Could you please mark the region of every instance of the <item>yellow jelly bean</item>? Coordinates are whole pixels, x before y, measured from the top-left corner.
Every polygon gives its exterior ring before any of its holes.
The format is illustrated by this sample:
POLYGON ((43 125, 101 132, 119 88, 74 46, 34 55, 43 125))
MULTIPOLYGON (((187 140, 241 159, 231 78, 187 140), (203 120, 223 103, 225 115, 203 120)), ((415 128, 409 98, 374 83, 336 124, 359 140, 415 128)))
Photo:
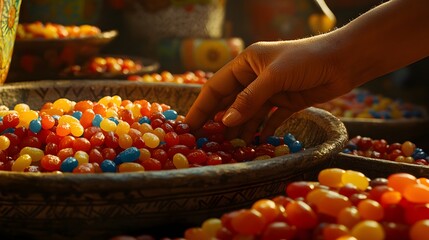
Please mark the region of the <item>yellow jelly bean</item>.
POLYGON ((136 172, 143 171, 145 170, 143 166, 141 164, 133 162, 127 162, 119 165, 118 171, 122 173, 123 172, 136 172))
POLYGON ((189 168, 189 163, 187 159, 184 155, 180 153, 176 153, 173 157, 173 163, 176 168, 179 169, 189 168))
POLYGON ((20 152, 20 156, 27 154, 30 156, 31 156, 33 162, 37 162, 41 160, 44 155, 45 155, 43 150, 37 148, 31 147, 23 147, 20 152))
POLYGON ((152 132, 154 134, 161 140, 159 141, 164 141, 165 132, 162 128, 158 127, 159 128, 155 128, 152 132))
POLYGON ((245 141, 242 139, 237 138, 230 140, 230 142, 233 146, 235 148, 239 147, 243 147, 247 145, 245 141))
POLYGON ((115 122, 107 118, 103 118, 103 119, 100 123, 100 128, 105 131, 107 132, 111 131, 114 132, 116 130, 117 126, 115 122))
POLYGON ((261 156, 257 156, 254 160, 264 160, 271 159, 271 156, 267 155, 259 155, 261 156))
POLYGON ((366 220, 360 222, 353 227, 351 231, 352 236, 356 237, 357 239, 374 240, 384 240, 385 236, 385 234, 383 228, 378 222, 371 220, 366 220))
POLYGON ((52 108, 57 109, 59 109, 66 113, 71 111, 73 106, 72 102, 68 99, 64 98, 60 98, 53 102, 52 108))
POLYGON ((412 155, 416 147, 415 144, 409 141, 405 141, 401 146, 402 153, 407 157, 412 155))
POLYGON ((112 98, 111 96, 106 96, 102 98, 100 99, 99 99, 98 103, 103 105, 105 106, 109 106, 107 105, 111 102, 112 98))
POLYGON ((142 161, 150 158, 151 156, 151 154, 149 150, 145 148, 141 148, 140 150, 139 148, 140 153, 139 160, 142 161))
POLYGON ((144 123, 139 126, 139 130, 143 133, 152 132, 153 130, 153 129, 150 124, 146 123, 144 123))
POLYGON ((142 117, 141 110, 140 112, 141 108, 141 105, 139 104, 134 104, 130 109, 133 114, 133 116, 137 119, 141 117, 142 117))
POLYGON ((321 171, 318 176, 318 182, 319 180, 320 184, 325 185, 329 187, 338 188, 344 185, 342 178, 343 175, 346 171, 342 169, 338 168, 329 168, 321 171))
POLYGON ((27 111, 19 113, 19 121, 20 121, 17 127, 18 127, 22 126, 27 128, 29 127, 29 123, 33 120, 37 119, 39 116, 37 112, 33 110, 28 110, 30 111, 27 111))
POLYGON ((70 132, 73 136, 78 137, 82 136, 84 132, 84 127, 79 123, 71 123, 70 126, 70 132))
POLYGON ((369 182, 368 179, 363 173, 351 170, 346 170, 342 175, 342 182, 344 185, 348 183, 349 183, 355 186, 359 189, 362 190, 367 190, 365 189, 369 186, 369 182))
POLYGON ((75 155, 74 153, 74 158, 76 158, 76 161, 77 159, 79 165, 86 163, 90 162, 89 161, 89 157, 88 153, 78 150, 80 151, 76 151, 75 155))
POLYGON ((26 168, 30 166, 32 162, 32 159, 30 155, 29 154, 25 154, 20 156, 14 161, 13 165, 12 163, 11 171, 23 172, 26 168))
POLYGON ((276 146, 274 150, 275 157, 276 156, 281 156, 286 155, 290 153, 290 150, 288 146, 289 145, 283 144, 282 145, 276 146))
POLYGON ((20 104, 16 104, 14 108, 15 111, 20 112, 25 112, 30 110, 30 109, 29 105, 22 103, 18 103, 20 104))
POLYGON ((152 148, 157 148, 160 142, 159 138, 155 134, 147 132, 145 133, 144 133, 142 137, 147 147, 152 148))
POLYGON ((218 230, 222 228, 222 223, 220 219, 216 218, 209 218, 202 223, 201 227, 202 229, 207 235, 208 236, 212 238, 216 238, 216 234, 218 231, 218 230))
POLYGON ((76 118, 71 115, 65 115, 61 116, 58 120, 58 124, 68 123, 71 124, 80 123, 80 121, 76 118))
POLYGON ((110 117, 117 118, 118 118, 118 114, 117 112, 118 110, 113 108, 112 106, 111 108, 110 108, 106 110, 106 114, 105 117, 108 118, 112 118, 110 117))
POLYGON ((116 106, 118 107, 121 106, 122 100, 122 98, 120 96, 116 95, 114 95, 113 97, 112 95, 111 102, 112 103, 116 106))
POLYGON ((115 132, 117 135, 126 134, 130 131, 130 126, 127 122, 123 121, 120 121, 118 124, 116 129, 115 132))
POLYGON ((8 137, 2 135, 1 137, 0 135, 0 150, 5 150, 10 146, 10 142, 9 138, 6 138, 8 137))

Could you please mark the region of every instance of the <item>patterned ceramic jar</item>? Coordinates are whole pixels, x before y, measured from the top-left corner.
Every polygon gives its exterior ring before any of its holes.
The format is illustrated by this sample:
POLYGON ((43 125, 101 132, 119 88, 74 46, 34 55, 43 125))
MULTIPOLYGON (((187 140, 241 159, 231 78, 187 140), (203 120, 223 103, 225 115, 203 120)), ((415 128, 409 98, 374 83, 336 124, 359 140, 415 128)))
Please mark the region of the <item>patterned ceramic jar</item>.
POLYGON ((214 72, 220 69, 224 65, 238 55, 244 48, 244 44, 242 38, 190 38, 180 39, 174 38, 176 39, 164 39, 159 42, 157 47, 158 55, 162 68, 177 72, 200 70, 214 72))
POLYGON ((0 0, 0 13, 1 11, 0 20, 1 25, 0 30, 1 35, 0 36, 0 83, 3 84, 7 76, 12 56, 14 44, 17 25, 18 25, 21 0, 0 0))
POLYGON ((226 0, 125 0, 124 22, 127 33, 128 42, 133 41, 135 46, 134 51, 138 51, 146 56, 154 54, 154 47, 160 39, 167 38, 217 38, 222 37, 226 0))

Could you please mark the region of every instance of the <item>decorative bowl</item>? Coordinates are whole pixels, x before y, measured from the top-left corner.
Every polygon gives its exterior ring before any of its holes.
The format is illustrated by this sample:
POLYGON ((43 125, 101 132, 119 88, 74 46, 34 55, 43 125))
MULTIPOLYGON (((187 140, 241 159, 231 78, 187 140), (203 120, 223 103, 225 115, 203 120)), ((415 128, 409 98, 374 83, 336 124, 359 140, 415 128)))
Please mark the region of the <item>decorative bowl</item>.
MULTIPOLYGON (((275 134, 280 136, 289 132, 302 142, 305 150, 297 153, 265 160, 177 170, 142 172, 138 173, 66 174, 0 172, 0 224, 0 235, 24 238, 46 239, 50 238, 67 239, 103 239, 119 234, 138 232, 150 232, 159 229, 165 234, 170 228, 195 225, 210 217, 218 217, 223 213, 233 210, 248 207, 258 199, 275 196, 283 193, 288 182, 306 179, 315 179, 319 171, 329 164, 330 159, 343 148, 348 138, 345 127, 340 120, 323 109, 309 108, 293 115, 278 128, 275 134)), ((200 86, 162 83, 140 83, 113 80, 99 81, 65 81, 40 81, 36 83, 22 83, 6 84, 0 91, 0 104, 11 106, 17 103, 24 102, 35 108, 39 107, 45 102, 64 97, 74 100, 90 99, 95 100, 103 96, 116 94, 128 99, 144 99, 169 104, 180 113, 186 113, 200 91, 200 86)))
POLYGON ((131 60, 134 64, 142 66, 134 71, 125 72, 121 70, 119 71, 109 71, 107 70, 99 72, 89 70, 91 67, 91 63, 95 63, 91 59, 82 65, 75 65, 71 67, 65 69, 60 73, 60 77, 64 79, 92 79, 96 80, 113 79, 126 79, 130 76, 135 75, 140 75, 152 73, 159 71, 160 63, 152 59, 144 58, 135 56, 119 55, 101 55, 95 57, 107 58, 109 57, 117 59, 124 59, 131 60), (77 66, 79 69, 77 72, 72 69, 77 66))
POLYGON ((65 68, 77 64, 81 64, 95 56, 99 53, 101 49, 113 40, 119 34, 114 29, 95 36, 75 38, 47 39, 16 39, 15 46, 10 71, 6 82, 13 82, 46 79, 58 79, 60 72, 65 68))

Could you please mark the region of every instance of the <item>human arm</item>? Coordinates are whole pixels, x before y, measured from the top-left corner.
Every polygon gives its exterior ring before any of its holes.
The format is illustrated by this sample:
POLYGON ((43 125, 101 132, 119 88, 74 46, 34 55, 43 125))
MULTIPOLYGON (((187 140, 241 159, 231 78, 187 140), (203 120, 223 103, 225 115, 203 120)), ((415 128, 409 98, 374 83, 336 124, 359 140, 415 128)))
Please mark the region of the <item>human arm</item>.
POLYGON ((260 42, 250 46, 216 73, 206 84, 187 115, 185 120, 193 129, 197 129, 218 111, 228 109, 223 119, 223 123, 230 128, 229 132, 230 136, 240 136, 249 141, 272 108, 277 107, 276 111, 270 115, 262 132, 263 137, 271 134, 279 124, 295 112, 318 103, 322 103, 344 94, 368 81, 428 56, 429 52, 429 0, 391 0, 363 14, 343 27, 322 35, 290 41, 260 42))

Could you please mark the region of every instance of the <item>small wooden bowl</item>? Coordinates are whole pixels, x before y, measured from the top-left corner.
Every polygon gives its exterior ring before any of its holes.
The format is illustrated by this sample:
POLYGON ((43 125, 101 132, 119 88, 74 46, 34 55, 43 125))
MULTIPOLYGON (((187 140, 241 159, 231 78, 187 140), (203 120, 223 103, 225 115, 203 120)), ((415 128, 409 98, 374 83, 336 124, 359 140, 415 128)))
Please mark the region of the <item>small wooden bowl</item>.
POLYGON ((45 79, 58 79, 62 70, 68 67, 78 64, 82 64, 93 57, 100 53, 101 49, 115 39, 118 33, 115 29, 110 31, 103 32, 98 35, 94 36, 75 38, 49 39, 19 39, 15 41, 13 56, 8 77, 5 83, 45 79))
MULTIPOLYGON (((148 232, 152 229, 162 227, 164 235, 170 226, 195 226, 210 217, 219 217, 226 212, 251 206, 256 200, 283 194, 287 183, 293 181, 314 178, 320 170, 326 166, 331 158, 343 148, 348 138, 343 122, 326 111, 314 108, 308 108, 292 116, 279 127, 275 134, 280 136, 290 132, 303 143, 305 150, 297 153, 266 160, 178 170, 143 172, 137 173, 65 174, 0 172, 0 222, 2 226, 0 234, 17 237, 32 237, 40 239, 57 238, 97 239, 118 234, 137 232, 148 232)), ((157 84, 116 81, 78 81, 63 81, 59 82, 41 81, 36 83, 10 84, 0 89, 0 103, 8 105, 24 102, 35 108, 41 106, 44 102, 66 97, 73 100, 88 99, 95 100, 103 96, 117 94, 129 100, 143 98, 168 104, 184 114, 200 91, 200 86, 185 86, 174 84, 157 84)))

